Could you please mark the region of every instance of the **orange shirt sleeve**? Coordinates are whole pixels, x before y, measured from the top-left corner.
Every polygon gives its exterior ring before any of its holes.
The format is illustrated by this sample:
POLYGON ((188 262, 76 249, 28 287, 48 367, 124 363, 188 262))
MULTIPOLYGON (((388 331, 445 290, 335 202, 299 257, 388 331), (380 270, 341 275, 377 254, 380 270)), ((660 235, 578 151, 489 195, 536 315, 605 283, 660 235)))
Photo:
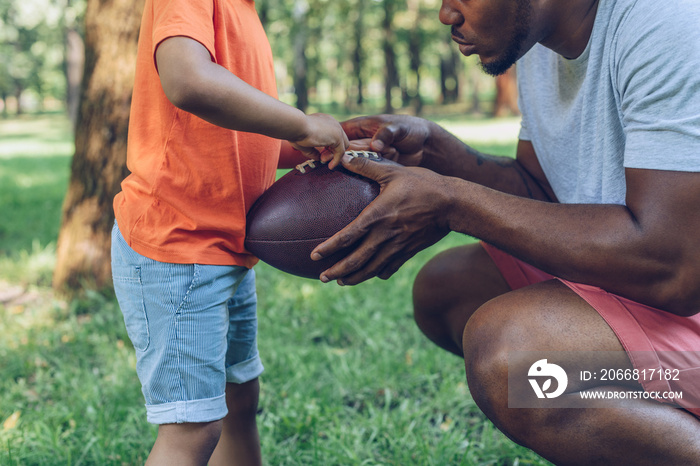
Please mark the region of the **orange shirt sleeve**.
POLYGON ((153 16, 152 47, 151 51, 155 61, 155 52, 159 44, 169 37, 183 36, 191 38, 201 43, 209 52, 214 62, 216 62, 215 36, 213 19, 214 15, 214 2, 197 0, 153 0, 153 16))

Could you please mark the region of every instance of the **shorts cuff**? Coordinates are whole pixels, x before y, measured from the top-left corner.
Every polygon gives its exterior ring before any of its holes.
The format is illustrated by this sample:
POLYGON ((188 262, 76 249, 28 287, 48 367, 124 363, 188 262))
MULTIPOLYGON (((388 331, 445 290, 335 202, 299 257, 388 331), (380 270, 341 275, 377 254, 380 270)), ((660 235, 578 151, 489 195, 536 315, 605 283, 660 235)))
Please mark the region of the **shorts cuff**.
POLYGON ((225 399, 225 394, 217 397, 197 400, 181 401, 172 402, 155 405, 146 405, 147 415, 147 421, 152 424, 197 423, 216 421, 224 418, 228 412, 225 399))
POLYGON ((260 357, 257 354, 255 357, 231 366, 226 369, 226 381, 229 383, 234 383, 241 384, 252 380, 261 375, 264 370, 260 357))

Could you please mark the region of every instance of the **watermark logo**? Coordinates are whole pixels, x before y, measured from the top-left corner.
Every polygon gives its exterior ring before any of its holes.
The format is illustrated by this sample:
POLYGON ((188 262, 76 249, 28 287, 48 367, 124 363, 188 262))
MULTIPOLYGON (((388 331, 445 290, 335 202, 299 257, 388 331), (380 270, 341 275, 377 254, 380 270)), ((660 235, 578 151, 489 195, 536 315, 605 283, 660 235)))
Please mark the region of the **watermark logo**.
POLYGON ((540 359, 533 364, 528 371, 529 381, 534 391, 538 398, 555 398, 564 393, 568 383, 568 378, 566 372, 560 366, 547 362, 547 359, 540 359), (555 390, 549 391, 552 387, 552 379, 556 380, 557 385, 555 390), (542 383, 540 386, 540 380, 542 383))
POLYGON ((508 408, 618 408, 637 405, 634 400, 658 401, 693 410, 700 409, 700 351, 631 351, 626 353, 630 361, 634 361, 634 366, 619 366, 621 351, 509 351, 508 356, 508 408))

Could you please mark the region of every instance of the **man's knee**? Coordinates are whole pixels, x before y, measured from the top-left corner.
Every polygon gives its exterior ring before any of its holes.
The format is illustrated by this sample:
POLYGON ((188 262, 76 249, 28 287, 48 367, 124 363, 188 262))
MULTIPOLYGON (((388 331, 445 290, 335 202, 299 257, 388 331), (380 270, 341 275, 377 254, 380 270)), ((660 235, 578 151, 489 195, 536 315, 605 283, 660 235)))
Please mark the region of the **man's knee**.
POLYGON ((547 337, 538 331, 537 324, 528 318, 531 310, 527 308, 528 303, 520 300, 514 295, 505 295, 485 303, 479 308, 467 323, 463 333, 463 343, 467 380, 473 399, 486 416, 502 431, 514 441, 524 444, 533 426, 547 421, 540 416, 546 415, 546 410, 532 409, 509 409, 508 402, 509 390, 523 391, 531 388, 526 377, 518 377, 509 387, 509 372, 526 366, 528 359, 523 350, 538 347, 540 342, 547 337))
POLYGON ((462 344, 464 352, 466 374, 472 396, 477 404, 490 418, 507 406, 508 353, 511 348, 511 339, 519 332, 512 328, 507 317, 512 311, 504 308, 504 299, 495 299, 484 304, 475 312, 465 326, 462 337, 462 344))

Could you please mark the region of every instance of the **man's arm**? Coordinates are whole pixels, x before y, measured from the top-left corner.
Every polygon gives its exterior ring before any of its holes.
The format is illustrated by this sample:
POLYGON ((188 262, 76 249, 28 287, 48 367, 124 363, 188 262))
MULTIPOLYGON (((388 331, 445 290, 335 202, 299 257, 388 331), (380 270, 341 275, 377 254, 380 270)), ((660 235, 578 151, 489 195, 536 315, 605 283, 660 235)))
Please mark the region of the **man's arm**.
POLYGON ((386 158, 407 166, 418 166, 426 168, 442 175, 455 177, 484 185, 500 191, 520 196, 543 200, 556 201, 556 197, 548 183, 537 160, 533 146, 529 141, 519 141, 515 160, 511 157, 483 154, 464 143, 436 123, 420 118, 403 115, 377 115, 357 118, 343 122, 343 127, 352 141, 351 144, 362 150, 371 150, 379 152, 386 158))
POLYGON ((693 315, 700 310, 700 173, 634 169, 626 169, 627 205, 586 205, 545 203, 498 193, 478 185, 452 182, 451 189, 458 192, 447 215, 450 228, 481 238, 523 260, 559 277, 600 287, 630 299, 680 315, 693 315))
MULTIPOLYGON (((435 242, 440 235, 450 230, 461 232, 484 240, 556 276, 598 286, 631 299, 681 315, 691 315, 700 311, 700 179, 700 173, 693 173, 632 169, 627 170, 627 205, 568 205, 546 202, 547 196, 526 197, 522 192, 526 184, 519 182, 520 170, 508 167, 495 168, 473 161, 445 162, 440 171, 461 177, 437 175, 433 170, 386 165, 351 158, 343 163, 347 168, 379 181, 383 192, 353 223, 314 250, 315 257, 325 257, 341 247, 356 245, 355 251, 322 275, 324 281, 339 279, 346 284, 355 284, 374 276, 387 278, 417 252, 435 242), (498 190, 498 181, 487 187, 463 178, 479 181, 498 178, 493 174, 504 173, 506 189, 498 190), (463 175, 474 167, 483 175, 463 175)), ((527 166, 529 144, 521 142, 518 158, 529 184, 538 178, 537 165, 527 166)))
POLYGON ((191 113, 215 125, 234 130, 263 134, 274 138, 288 140, 308 157, 330 162, 333 168, 338 162, 349 143, 339 124, 332 117, 322 114, 308 115, 254 88, 224 68, 213 62, 207 49, 200 43, 190 38, 177 36, 167 39, 158 46, 155 56, 162 87, 169 100, 178 108, 191 113), (321 154, 317 154, 316 147, 327 149, 321 154))

